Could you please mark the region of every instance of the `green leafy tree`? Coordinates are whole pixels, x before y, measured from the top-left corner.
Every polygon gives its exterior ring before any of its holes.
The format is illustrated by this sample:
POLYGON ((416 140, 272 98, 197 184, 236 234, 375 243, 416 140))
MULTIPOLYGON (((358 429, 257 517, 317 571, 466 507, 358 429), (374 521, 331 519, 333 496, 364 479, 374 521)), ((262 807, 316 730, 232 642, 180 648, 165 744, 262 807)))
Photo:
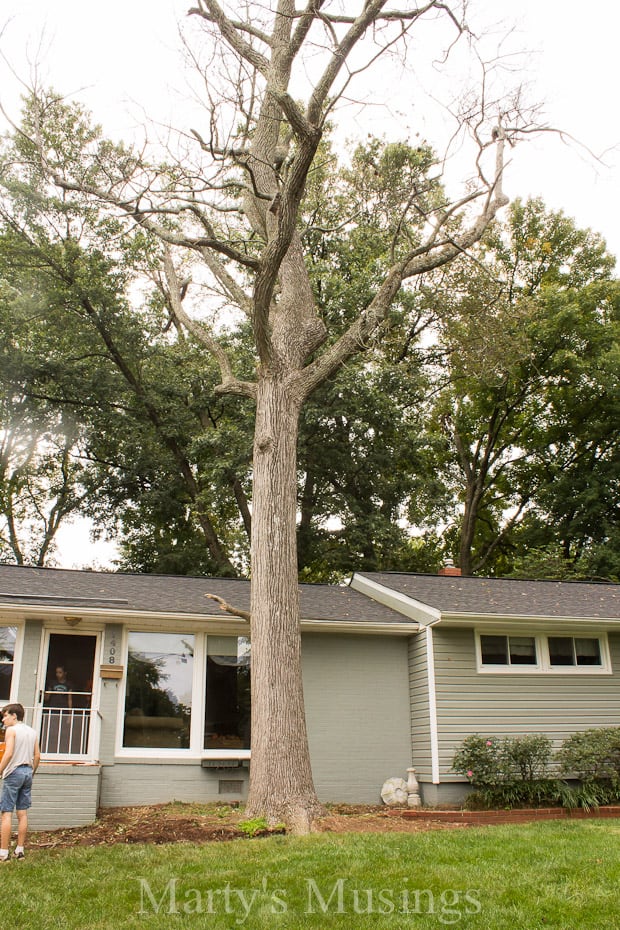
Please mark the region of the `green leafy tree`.
MULTIPOLYGON (((560 503, 562 482, 572 485, 568 495, 574 498, 577 461, 582 465, 581 479, 587 479, 586 448, 598 458, 597 449, 617 449, 617 435, 607 411, 609 379, 600 379, 618 337, 608 313, 616 286, 611 276, 614 262, 600 237, 579 228, 561 213, 546 211, 541 200, 514 203, 507 225, 497 224, 480 247, 477 273, 461 272, 450 280, 451 293, 436 295, 446 308, 439 325, 447 381, 433 408, 431 436, 444 482, 452 497, 444 500, 445 516, 452 526, 445 536, 464 574, 482 570, 508 571, 517 527, 537 510, 551 516, 551 500, 560 503)), ((610 495, 598 496, 591 482, 588 493, 607 508, 610 495)))
MULTIPOLYGON (((394 235, 388 263, 378 271, 351 318, 330 319, 316 299, 300 228, 301 207, 308 179, 331 108, 348 82, 347 61, 363 67, 413 29, 426 13, 444 16, 460 32, 463 26, 452 4, 430 2, 426 7, 393 12, 380 0, 358 4, 355 13, 343 13, 328 3, 310 3, 300 12, 290 0, 280 0, 272 10, 249 2, 242 13, 209 0, 190 11, 204 28, 201 38, 207 54, 216 56, 231 84, 217 95, 210 83, 210 136, 193 129, 196 150, 188 152, 187 135, 176 163, 111 145, 86 123, 82 112, 49 95, 33 100, 31 123, 25 127, 35 165, 55 188, 64 204, 83 204, 131 231, 137 226, 164 242, 163 266, 174 318, 218 364, 221 381, 216 390, 255 402, 252 471, 251 597, 252 663, 252 755, 248 815, 286 822, 297 831, 307 830, 320 807, 312 784, 303 701, 297 554, 297 446, 301 409, 310 396, 381 332, 399 292, 425 273, 451 263, 476 243, 507 200, 502 191, 503 151, 507 130, 493 123, 477 122, 474 139, 479 143, 478 186, 454 203, 443 196, 429 201, 426 190, 412 186, 405 210, 389 225, 394 235), (222 337, 222 318, 213 321, 206 297, 200 315, 186 302, 183 256, 195 257, 205 281, 203 293, 225 302, 226 313, 242 317, 252 336, 253 362, 251 370, 239 363, 222 337), (298 72, 307 90, 302 103, 296 100, 298 72), (73 139, 87 140, 72 154, 73 139), (314 59, 316 74, 304 69, 314 59), (486 149, 494 154, 486 166, 486 149)), ((514 111, 505 120, 517 128, 528 121, 514 111)), ((215 81, 218 69, 209 64, 209 74, 215 81)))
POLYGON ((39 350, 46 343, 45 328, 34 311, 40 282, 34 276, 20 275, 17 283, 5 258, 5 240, 0 236, 0 558, 20 564, 44 565, 53 559, 56 536, 63 522, 81 510, 86 494, 84 484, 85 468, 79 454, 83 436, 80 426, 68 410, 62 410, 48 402, 44 396, 34 396, 27 391, 33 363, 33 349, 39 350))

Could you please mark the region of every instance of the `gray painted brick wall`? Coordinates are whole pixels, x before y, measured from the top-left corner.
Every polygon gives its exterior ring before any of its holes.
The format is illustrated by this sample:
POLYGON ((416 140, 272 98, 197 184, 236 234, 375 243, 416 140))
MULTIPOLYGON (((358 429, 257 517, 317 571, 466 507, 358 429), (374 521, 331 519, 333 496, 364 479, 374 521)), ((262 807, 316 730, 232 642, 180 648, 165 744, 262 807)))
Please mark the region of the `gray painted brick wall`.
POLYGON ((370 636, 303 634, 302 645, 306 715, 314 780, 319 797, 326 802, 379 803, 382 786, 386 779, 394 776, 406 778, 406 770, 411 764, 411 731, 408 680, 408 643, 406 638, 370 636))
POLYGON ((42 764, 33 780, 33 805, 29 814, 29 828, 33 831, 82 826, 92 822, 96 817, 99 801, 100 769, 99 765, 78 765, 42 764))
POLYGON ((203 769, 199 760, 190 760, 186 763, 161 763, 154 760, 139 762, 119 762, 102 768, 101 792, 100 801, 102 807, 127 806, 165 803, 175 800, 186 802, 226 802, 243 800, 247 795, 248 769, 241 767, 230 769, 203 769), (241 791, 220 791, 220 781, 227 787, 232 782, 242 782, 241 791))

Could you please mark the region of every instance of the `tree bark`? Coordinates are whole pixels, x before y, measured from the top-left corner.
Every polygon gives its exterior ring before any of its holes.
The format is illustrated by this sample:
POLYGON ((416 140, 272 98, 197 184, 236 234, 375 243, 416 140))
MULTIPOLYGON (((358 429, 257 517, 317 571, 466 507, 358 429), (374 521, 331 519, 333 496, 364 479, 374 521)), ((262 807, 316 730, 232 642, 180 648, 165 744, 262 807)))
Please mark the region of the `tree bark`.
POLYGON ((315 792, 309 758, 302 681, 299 591, 297 576, 296 532, 297 482, 297 441, 300 401, 289 380, 268 375, 261 378, 258 385, 254 459, 252 534, 252 583, 251 606, 252 668, 252 769, 247 808, 249 816, 264 816, 272 823, 284 821, 294 833, 308 832, 313 819, 322 809, 315 792))

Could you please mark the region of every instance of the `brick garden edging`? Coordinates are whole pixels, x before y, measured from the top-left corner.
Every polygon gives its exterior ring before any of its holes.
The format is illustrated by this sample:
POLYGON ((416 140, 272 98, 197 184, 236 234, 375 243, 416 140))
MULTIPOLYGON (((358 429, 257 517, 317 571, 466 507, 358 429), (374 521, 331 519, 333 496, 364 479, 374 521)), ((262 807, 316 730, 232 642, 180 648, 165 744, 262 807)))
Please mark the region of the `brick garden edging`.
POLYGON ((565 808, 546 808, 478 811, 458 810, 426 809, 394 809, 389 811, 389 815, 406 819, 417 819, 438 822, 471 825, 522 823, 543 820, 599 818, 620 818, 620 806, 603 806, 586 811, 582 808, 569 809, 565 808))

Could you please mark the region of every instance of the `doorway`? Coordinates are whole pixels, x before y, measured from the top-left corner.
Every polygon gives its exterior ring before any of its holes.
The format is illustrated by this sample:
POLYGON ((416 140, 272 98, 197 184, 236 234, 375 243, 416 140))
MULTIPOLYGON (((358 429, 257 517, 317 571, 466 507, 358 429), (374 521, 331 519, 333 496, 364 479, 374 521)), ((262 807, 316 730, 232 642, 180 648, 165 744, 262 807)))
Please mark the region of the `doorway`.
POLYGON ((98 641, 98 634, 70 634, 50 632, 47 636, 47 647, 44 653, 43 686, 40 690, 40 736, 41 750, 44 755, 62 757, 88 756, 92 734, 93 684, 98 641))

